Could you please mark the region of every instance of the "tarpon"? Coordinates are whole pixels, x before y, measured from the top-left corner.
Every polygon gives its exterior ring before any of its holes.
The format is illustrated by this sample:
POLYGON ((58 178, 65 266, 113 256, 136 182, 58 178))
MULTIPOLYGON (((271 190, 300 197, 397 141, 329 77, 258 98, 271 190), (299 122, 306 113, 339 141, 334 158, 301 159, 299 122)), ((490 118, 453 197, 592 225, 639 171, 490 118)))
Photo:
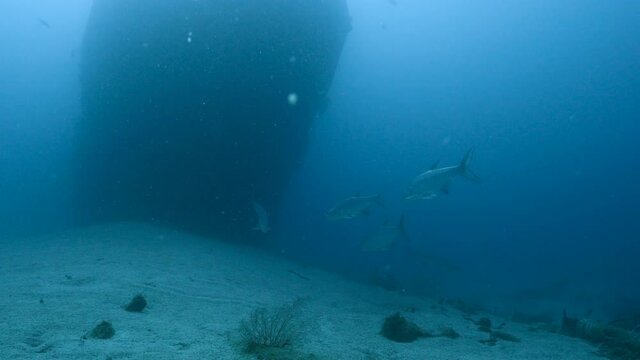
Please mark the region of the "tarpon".
POLYGON ((257 225, 253 229, 263 232, 261 233, 266 233, 270 231, 268 216, 268 214, 265 209, 262 205, 254 201, 253 204, 253 208, 257 216, 257 225))
POLYGON ((363 252, 384 252, 390 250, 400 242, 408 242, 408 238, 404 224, 404 215, 402 215, 398 223, 393 225, 385 225, 381 227, 374 233, 365 238, 365 240, 361 243, 360 248, 363 252))
POLYGON ((384 207, 381 196, 379 195, 373 195, 369 196, 356 196, 350 197, 340 202, 326 213, 327 218, 331 220, 340 220, 351 219, 361 215, 366 215, 372 206, 377 205, 384 207))
POLYGON ((407 192, 406 199, 430 199, 435 197, 441 192, 448 194, 451 182, 455 177, 462 176, 474 182, 480 182, 479 178, 471 173, 469 169, 469 165, 473 150, 469 150, 458 166, 438 167, 437 163, 433 165, 431 169, 417 176, 412 182, 407 192))

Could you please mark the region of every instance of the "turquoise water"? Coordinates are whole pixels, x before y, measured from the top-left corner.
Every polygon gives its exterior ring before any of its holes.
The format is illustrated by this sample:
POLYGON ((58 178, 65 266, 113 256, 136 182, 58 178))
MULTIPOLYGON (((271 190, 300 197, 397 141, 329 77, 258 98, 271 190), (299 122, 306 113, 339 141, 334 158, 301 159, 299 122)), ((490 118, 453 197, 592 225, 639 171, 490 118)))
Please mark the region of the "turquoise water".
POLYGON ((640 102, 640 5, 632 2, 570 1, 481 2, 401 0, 154 1, 79 0, 45 3, 30 1, 0 3, 0 135, 0 244, 11 248, 15 238, 116 221, 149 223, 272 251, 303 264, 335 272, 353 280, 397 292, 462 303, 511 319, 516 314, 536 315, 558 324, 565 308, 571 316, 624 324, 632 330, 640 324, 639 227, 635 218, 640 211, 638 146, 640 102), (407 201, 407 192, 416 177, 429 170, 457 166, 470 148, 474 150, 469 166, 479 182, 456 176, 435 188, 429 199, 407 201), (348 219, 329 221, 326 212, 348 197, 380 195, 380 202, 348 219), (380 251, 362 251, 372 243, 389 245, 380 251))

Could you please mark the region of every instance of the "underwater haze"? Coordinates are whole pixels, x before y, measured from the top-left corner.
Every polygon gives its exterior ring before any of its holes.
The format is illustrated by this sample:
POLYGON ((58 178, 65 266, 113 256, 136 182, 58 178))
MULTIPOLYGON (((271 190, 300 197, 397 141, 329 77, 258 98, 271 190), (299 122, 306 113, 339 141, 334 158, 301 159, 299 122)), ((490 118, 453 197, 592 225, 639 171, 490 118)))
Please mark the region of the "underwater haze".
POLYGON ((80 45, 91 2, 82 0, 61 3, 34 1, 8 1, 0 4, 0 29, 4 35, 0 45, 0 167, 0 233, 19 233, 50 230, 69 225, 70 197, 72 190, 69 185, 70 165, 74 121, 80 117, 80 90, 78 84, 78 66, 80 62, 80 45))
MULTIPOLYGON (((0 200, 0 250, 8 256, 27 239, 113 222, 143 223, 273 253, 308 269, 322 269, 351 281, 400 294, 452 303, 507 318, 518 312, 546 316, 558 324, 564 313, 606 321, 634 319, 636 336, 640 325, 640 128, 640 2, 586 0, 542 1, 361 0, 177 1, 6 0, 0 3, 0 200)), ((0 276, 11 276, 12 267, 0 261, 0 276)), ((175 241, 172 256, 180 256, 181 241, 175 241)), ((290 272, 306 282, 308 276, 298 270, 290 272)))
MULTIPOLYGON (((640 19, 640 5, 632 3, 525 1, 514 2, 404 1, 392 6, 384 2, 352 1, 353 26, 333 88, 332 104, 325 116, 317 121, 312 134, 312 144, 304 166, 294 178, 287 206, 281 211, 292 245, 301 255, 341 270, 362 273, 364 269, 354 264, 353 246, 376 221, 395 221, 404 212, 410 239, 434 254, 453 260, 460 271, 429 279, 449 291, 464 292, 467 296, 517 301, 565 301, 591 308, 637 307, 639 273, 640 227, 635 219, 640 210, 640 190, 635 186, 640 174, 636 139, 640 132, 640 29, 633 25, 640 19), (456 165, 470 147, 475 150, 471 166, 482 180, 480 184, 455 179, 450 193, 430 200, 412 202, 401 200, 412 178, 438 161, 443 165, 456 165), (382 193, 388 207, 355 224, 328 224, 320 215, 336 201, 357 193, 382 193)), ((424 269, 411 267, 402 277, 424 276, 424 269)), ((394 266, 407 267, 403 258, 396 260, 394 266)))

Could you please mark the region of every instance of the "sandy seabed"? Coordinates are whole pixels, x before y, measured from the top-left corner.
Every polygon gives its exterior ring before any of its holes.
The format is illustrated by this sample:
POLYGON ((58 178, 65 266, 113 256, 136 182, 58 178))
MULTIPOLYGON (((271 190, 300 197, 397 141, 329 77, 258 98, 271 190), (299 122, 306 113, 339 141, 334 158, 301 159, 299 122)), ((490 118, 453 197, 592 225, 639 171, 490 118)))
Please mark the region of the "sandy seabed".
POLYGON ((240 321, 258 306, 278 306, 300 297, 307 299, 302 310, 309 324, 296 349, 317 359, 372 360, 399 359, 415 360, 512 359, 602 359, 594 354, 595 348, 579 340, 543 331, 532 332, 527 325, 514 323, 486 314, 496 323, 506 322, 505 331, 520 338, 521 342, 500 341, 493 347, 478 342, 488 337, 457 310, 437 304, 437 300, 412 297, 349 281, 338 275, 304 267, 261 250, 193 236, 166 229, 137 224, 112 224, 19 241, 0 240, 0 359, 199 359, 250 359, 239 351, 236 340, 240 321), (450 326, 462 336, 458 340, 441 337, 420 339, 412 343, 393 343, 379 334, 385 316, 408 309, 418 309, 405 315, 427 330, 436 330, 443 326, 450 326), (116 332, 114 338, 103 340, 82 337, 103 320, 111 322, 116 332), (144 294, 150 304, 143 313, 127 313, 123 308, 138 292, 144 294))

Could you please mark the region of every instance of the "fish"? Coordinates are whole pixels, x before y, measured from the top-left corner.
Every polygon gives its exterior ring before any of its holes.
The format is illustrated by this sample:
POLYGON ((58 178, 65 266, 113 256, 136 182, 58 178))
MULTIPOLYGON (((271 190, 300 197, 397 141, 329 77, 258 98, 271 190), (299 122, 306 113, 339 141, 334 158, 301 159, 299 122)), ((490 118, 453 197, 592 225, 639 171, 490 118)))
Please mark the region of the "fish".
POLYGON ((253 201, 253 208, 257 216, 257 224, 253 229, 261 232, 264 234, 268 233, 271 229, 270 230, 269 223, 268 214, 264 207, 260 203, 253 201))
POLYGON ((330 220, 341 220, 352 219, 361 215, 368 215, 369 210, 372 206, 377 205, 384 207, 381 196, 378 193, 377 195, 363 196, 352 196, 341 201, 334 207, 326 212, 326 217, 330 220))
POLYGON ((453 179, 459 176, 463 177, 474 182, 480 182, 480 179, 469 170, 469 165, 474 149, 470 149, 459 164, 455 166, 443 167, 439 167, 437 162, 428 170, 414 178, 407 192, 405 199, 409 200, 418 199, 431 199, 435 197, 440 193, 450 194, 450 186, 453 179))
POLYGON ((385 252, 390 250, 401 242, 408 243, 408 236, 405 229, 404 220, 404 215, 402 215, 398 223, 394 225, 385 225, 381 227, 375 232, 368 236, 364 240, 360 245, 360 250, 364 252, 385 252))
POLYGON ((46 21, 41 18, 38 18, 38 22, 43 26, 49 29, 51 28, 51 25, 46 21))

